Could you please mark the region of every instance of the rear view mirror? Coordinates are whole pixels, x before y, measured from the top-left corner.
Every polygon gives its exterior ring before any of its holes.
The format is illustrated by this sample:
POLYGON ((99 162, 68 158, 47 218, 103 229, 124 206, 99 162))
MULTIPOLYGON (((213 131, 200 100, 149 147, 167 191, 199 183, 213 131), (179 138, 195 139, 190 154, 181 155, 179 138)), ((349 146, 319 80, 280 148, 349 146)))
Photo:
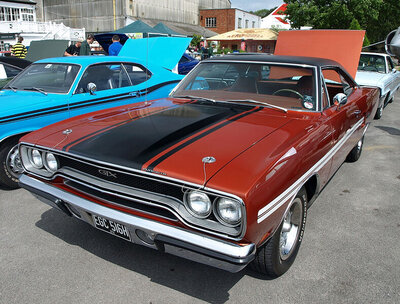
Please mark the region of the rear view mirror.
POLYGON ((87 88, 88 92, 92 95, 96 95, 95 94, 94 92, 95 92, 97 88, 96 84, 95 84, 91 82, 89 84, 88 82, 87 88))
POLYGON ((342 93, 339 93, 335 95, 333 99, 334 104, 338 106, 338 109, 340 109, 341 105, 345 105, 347 102, 347 97, 346 95, 342 93))

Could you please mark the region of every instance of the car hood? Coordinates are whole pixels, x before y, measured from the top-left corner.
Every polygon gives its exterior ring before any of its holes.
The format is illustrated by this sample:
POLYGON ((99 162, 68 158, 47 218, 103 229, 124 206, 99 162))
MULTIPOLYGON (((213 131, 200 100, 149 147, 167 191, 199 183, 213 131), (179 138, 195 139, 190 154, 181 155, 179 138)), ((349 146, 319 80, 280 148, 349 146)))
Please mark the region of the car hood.
POLYGON ((386 74, 376 72, 364 71, 357 71, 355 80, 359 85, 374 86, 374 87, 382 85, 381 81, 382 82, 386 75, 386 74))
POLYGON ((244 106, 220 104, 215 104, 208 102, 185 102, 168 99, 154 100, 150 106, 142 104, 131 104, 131 108, 121 107, 94 113, 65 121, 32 133, 21 140, 42 146, 54 147, 65 152, 88 159, 132 169, 153 173, 198 184, 202 184, 214 175, 236 157, 267 136, 291 121, 287 114, 278 110, 251 106, 244 106), (215 161, 205 165, 205 156, 215 161))
POLYGON ((33 91, 18 91, 14 92, 8 89, 6 90, 0 90, 0 121, 11 115, 22 115, 28 112, 36 112, 56 105, 54 100, 59 100, 61 95, 57 94, 51 94, 45 95, 39 92, 33 91))

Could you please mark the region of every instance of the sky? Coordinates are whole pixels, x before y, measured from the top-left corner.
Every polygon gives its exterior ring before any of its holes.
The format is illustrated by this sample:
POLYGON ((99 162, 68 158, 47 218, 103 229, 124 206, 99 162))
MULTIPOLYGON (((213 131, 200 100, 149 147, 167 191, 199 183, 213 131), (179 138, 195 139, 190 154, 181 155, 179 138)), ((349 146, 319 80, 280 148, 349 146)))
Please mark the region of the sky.
POLYGON ((283 0, 231 0, 231 7, 233 8, 237 8, 241 9, 245 11, 256 11, 262 9, 268 9, 273 8, 279 6, 283 4, 283 0))

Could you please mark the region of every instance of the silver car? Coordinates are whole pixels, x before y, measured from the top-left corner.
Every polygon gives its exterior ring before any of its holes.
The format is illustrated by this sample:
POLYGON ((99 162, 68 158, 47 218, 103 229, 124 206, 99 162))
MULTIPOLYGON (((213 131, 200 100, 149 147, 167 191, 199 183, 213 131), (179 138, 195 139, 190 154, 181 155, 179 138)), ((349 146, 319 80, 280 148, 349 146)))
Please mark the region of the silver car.
POLYGON ((382 53, 372 53, 362 52, 360 58, 355 80, 359 85, 366 86, 372 86, 379 87, 380 91, 380 99, 378 108, 374 119, 379 119, 382 115, 384 107, 391 101, 392 103, 395 92, 400 88, 400 72, 396 70, 392 59, 389 55, 382 53))

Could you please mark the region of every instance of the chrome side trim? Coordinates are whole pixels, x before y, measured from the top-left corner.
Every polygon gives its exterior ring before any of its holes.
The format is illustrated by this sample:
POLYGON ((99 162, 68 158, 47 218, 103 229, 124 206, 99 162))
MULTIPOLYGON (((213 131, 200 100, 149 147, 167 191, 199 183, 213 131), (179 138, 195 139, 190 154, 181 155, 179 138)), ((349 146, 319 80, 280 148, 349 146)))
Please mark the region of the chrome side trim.
MULTIPOLYGON (((28 176, 23 174, 20 179, 20 185, 26 188, 40 198, 41 194, 45 194, 49 197, 43 198, 49 200, 50 196, 55 200, 48 202, 60 201, 80 210, 107 218, 128 226, 133 233, 137 229, 142 229, 150 232, 155 235, 156 240, 160 239, 167 244, 172 245, 179 243, 180 250, 186 250, 208 257, 209 263, 215 256, 221 262, 229 263, 232 265, 242 268, 246 265, 254 258, 256 247, 253 243, 241 245, 216 238, 208 235, 186 230, 181 228, 143 218, 106 207, 95 203, 28 176)), ((93 225, 88 214, 83 216, 79 219, 89 222, 93 225)))
POLYGON ((282 193, 272 201, 258 211, 258 216, 257 223, 261 223, 283 205, 289 201, 291 202, 294 198, 297 193, 308 179, 313 175, 317 173, 337 152, 351 136, 364 122, 364 118, 362 118, 350 129, 346 133, 325 156, 321 159, 305 173, 294 183, 282 193))

